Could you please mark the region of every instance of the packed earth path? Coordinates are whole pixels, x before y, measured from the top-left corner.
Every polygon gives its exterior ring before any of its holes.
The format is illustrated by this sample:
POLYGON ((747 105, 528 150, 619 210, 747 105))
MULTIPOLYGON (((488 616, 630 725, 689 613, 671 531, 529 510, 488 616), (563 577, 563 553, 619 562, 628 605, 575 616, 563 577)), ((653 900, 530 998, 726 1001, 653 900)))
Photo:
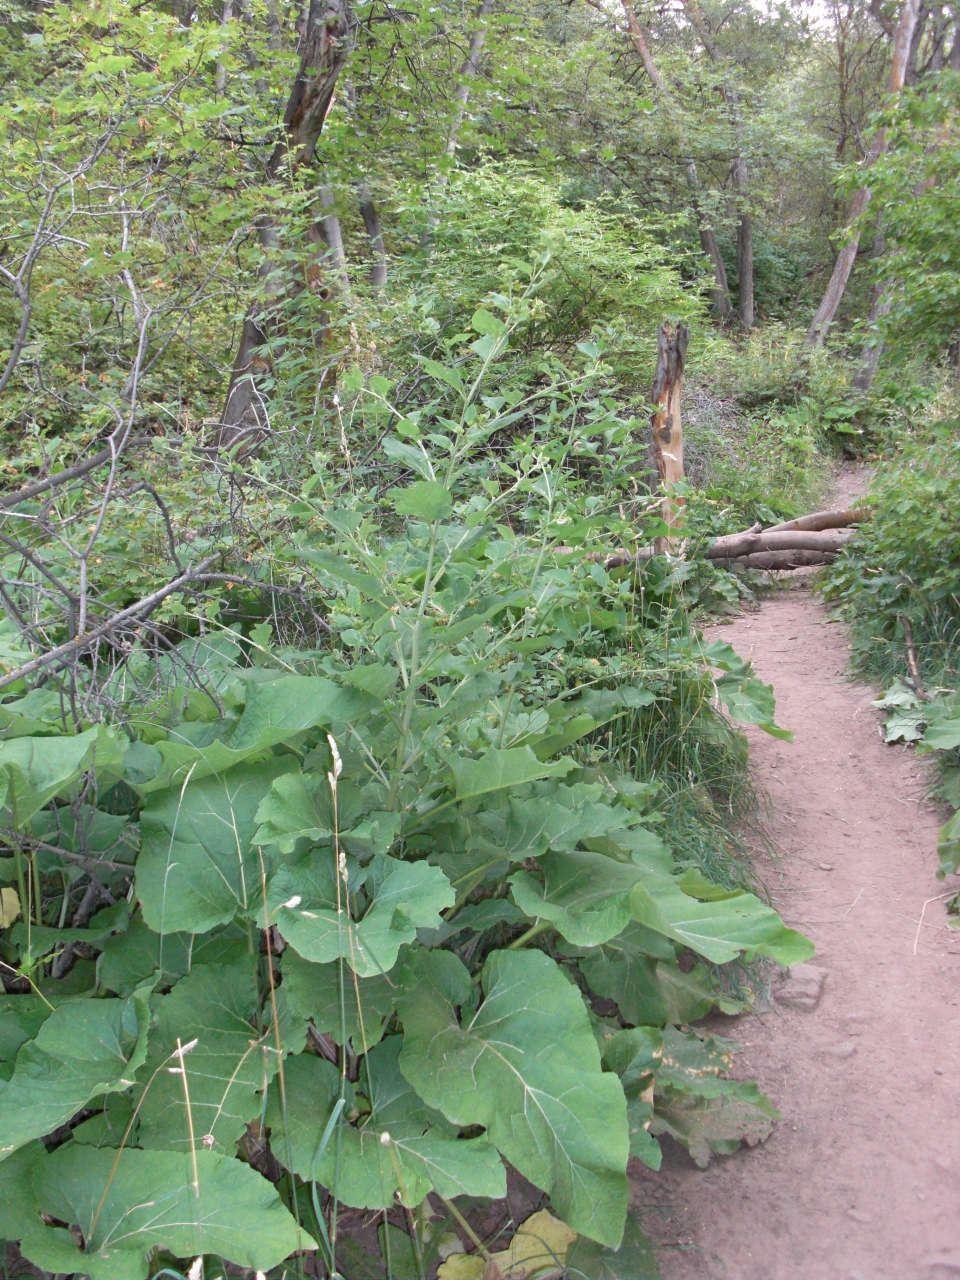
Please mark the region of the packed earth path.
MULTIPOLYGON (((743 1043, 735 1074, 755 1078, 783 1115, 768 1142, 697 1168, 680 1148, 665 1142, 664 1169, 658 1176, 637 1168, 632 1177, 632 1200, 648 1233, 665 1244, 660 1261, 666 1280, 942 1280, 960 1274, 960 934, 946 928, 943 901, 932 901, 951 885, 935 879, 937 827, 944 817, 926 797, 934 776, 911 749, 884 744, 873 689, 849 680, 847 634, 806 580, 792 580, 764 599, 760 609, 706 633, 730 642, 777 692, 777 721, 796 735, 792 745, 749 729, 753 778, 771 802, 766 828, 774 858, 758 857, 759 869, 787 923, 804 931, 816 944, 815 973, 773 984, 773 1002, 738 1018, 715 1017, 706 1025, 743 1043)), ((846 473, 841 479, 841 498, 857 492, 863 477, 846 473)))

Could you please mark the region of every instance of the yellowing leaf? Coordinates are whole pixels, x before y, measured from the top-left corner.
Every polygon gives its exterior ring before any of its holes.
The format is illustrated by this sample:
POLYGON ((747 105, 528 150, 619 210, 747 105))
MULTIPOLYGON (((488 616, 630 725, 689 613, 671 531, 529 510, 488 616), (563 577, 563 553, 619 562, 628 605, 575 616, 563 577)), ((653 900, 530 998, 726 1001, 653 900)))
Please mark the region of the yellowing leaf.
POLYGON ((578 1233, 545 1210, 541 1210, 530 1217, 520 1226, 506 1251, 492 1255, 505 1280, 516 1280, 554 1265, 562 1269, 568 1249, 577 1238, 578 1233))
POLYGON ((437 1275, 439 1280, 484 1280, 486 1265, 483 1257, 477 1254, 469 1254, 458 1253, 452 1255, 439 1267, 437 1275))
POLYGON ((5 929, 11 926, 21 913, 21 906, 18 893, 14 888, 5 887, 0 890, 0 929, 5 929))

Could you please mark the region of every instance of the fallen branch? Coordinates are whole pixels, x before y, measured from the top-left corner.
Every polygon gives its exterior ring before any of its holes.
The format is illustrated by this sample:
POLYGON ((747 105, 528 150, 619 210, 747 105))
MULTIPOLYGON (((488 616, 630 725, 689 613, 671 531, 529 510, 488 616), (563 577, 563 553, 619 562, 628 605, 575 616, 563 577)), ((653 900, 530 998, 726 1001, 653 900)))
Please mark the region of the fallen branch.
POLYGON ((822 531, 831 529, 844 528, 869 520, 869 512, 857 509, 852 510, 824 511, 813 513, 769 527, 765 533, 792 531, 822 531))
POLYGON ((781 550, 760 552, 727 559, 715 559, 711 562, 718 568, 729 569, 743 569, 750 568, 768 570, 789 570, 831 563, 836 557, 836 553, 823 552, 814 550, 803 550, 789 551, 781 550))
MULTIPOLYGON (((847 527, 867 517, 861 512, 824 512, 811 515, 789 523, 798 525, 808 522, 833 521, 819 530, 778 526, 763 531, 758 524, 741 533, 719 537, 705 552, 705 557, 721 567, 728 568, 749 560, 743 567, 791 568, 814 564, 827 563, 835 557, 852 535, 847 527), (777 560, 764 561, 760 556, 780 556, 777 560)), ((649 544, 634 551, 621 547, 609 553, 595 552, 588 555, 589 560, 602 561, 606 569, 610 570, 649 560, 659 553, 656 545, 649 544)), ((578 548, 563 546, 557 548, 558 554, 574 554, 578 548)))
POLYGON ((930 700, 931 695, 926 691, 919 667, 911 622, 905 615, 901 614, 897 616, 904 634, 907 660, 915 693, 920 700, 925 702, 930 700))
POLYGON ((826 554, 839 552, 852 535, 848 530, 835 528, 822 531, 765 531, 758 533, 749 532, 717 538, 704 554, 711 560, 739 558, 749 554, 771 551, 792 551, 809 550, 826 554))

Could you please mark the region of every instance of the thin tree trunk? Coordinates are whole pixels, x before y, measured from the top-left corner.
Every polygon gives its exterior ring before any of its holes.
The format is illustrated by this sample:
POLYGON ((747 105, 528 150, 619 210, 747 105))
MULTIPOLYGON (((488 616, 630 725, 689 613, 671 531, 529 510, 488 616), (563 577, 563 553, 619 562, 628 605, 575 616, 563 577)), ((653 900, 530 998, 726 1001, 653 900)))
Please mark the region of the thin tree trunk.
MULTIPOLYGON (((884 351, 884 344, 880 342, 862 348, 860 364, 852 379, 852 388, 865 394, 870 390, 884 351)), ((875 286, 874 296, 868 320, 868 328, 875 330, 878 322, 890 312, 893 304, 894 286, 889 283, 875 286)))
MULTIPOLYGON (((667 491, 662 500, 663 520, 673 530, 681 524, 684 500, 669 491, 671 486, 684 479, 683 437, 681 411, 682 384, 689 331, 681 322, 674 326, 664 321, 658 328, 658 360, 651 398, 656 407, 652 417, 652 458, 662 484, 667 491)), ((674 538, 657 539, 658 553, 668 550, 675 542, 674 538)))
POLYGON ((948 65, 952 71, 960 71, 960 11, 957 11, 954 20, 955 24, 954 31, 954 37, 948 59, 948 65))
MULTIPOLYGON (((736 253, 739 290, 738 313, 741 325, 745 332, 749 332, 754 322, 754 271, 752 217, 749 211, 745 209, 741 211, 737 229, 736 253)), ((745 160, 741 157, 736 157, 733 167, 734 184, 737 190, 746 196, 749 180, 748 168, 745 160)))
MULTIPOLYGON (((739 294, 738 313, 741 326, 748 333, 754 322, 754 273, 752 215, 742 204, 739 214, 736 250, 739 294)), ((721 55, 705 23, 697 0, 681 0, 713 64, 720 65, 721 55)), ((734 88, 721 87, 721 96, 728 106, 731 123, 738 141, 742 140, 743 126, 739 95, 734 88)), ((739 149, 732 165, 733 183, 743 202, 749 198, 749 166, 739 149)))
MULTIPOLYGON (((869 391, 881 360, 884 348, 882 343, 872 344, 865 343, 861 350, 860 363, 851 381, 852 388, 863 393, 869 391)), ((890 312, 893 299, 893 287, 890 281, 877 283, 874 288, 872 302, 867 324, 868 330, 875 333, 879 320, 890 312)), ((880 260, 885 251, 885 240, 882 225, 878 225, 874 240, 872 257, 874 261, 880 260)))
POLYGON ((359 188, 359 206, 365 229, 370 242, 372 258, 370 272, 371 284, 375 290, 383 289, 387 283, 387 255, 380 217, 368 185, 364 182, 359 188))
MULTIPOLYGON (((854 195, 848 217, 845 242, 838 255, 821 303, 807 333, 805 343, 808 349, 819 348, 823 343, 841 302, 858 252, 860 235, 858 223, 870 199, 870 189, 864 185, 854 195)), ((894 42, 893 56, 888 85, 888 95, 893 98, 902 91, 918 13, 919 0, 904 0, 894 42)), ((862 167, 865 175, 886 149, 886 132, 881 129, 875 135, 862 167)))
POLYGON ((702 188, 696 164, 692 158, 683 162, 688 184, 691 190, 691 200, 696 218, 702 250, 712 263, 715 284, 711 292, 711 299, 716 310, 725 323, 732 319, 733 313, 726 268, 715 232, 710 225, 703 209, 701 197, 702 188))
MULTIPOLYGON (((293 169, 312 160, 324 121, 333 100, 338 78, 346 62, 355 21, 350 0, 311 0, 300 48, 301 62, 289 96, 284 119, 284 136, 275 148, 266 166, 267 182, 275 181, 285 163, 293 169)), ((229 448, 243 440, 245 451, 259 441, 268 427, 268 395, 263 383, 273 370, 266 344, 284 291, 281 272, 274 259, 280 243, 279 229, 273 217, 265 213, 258 221, 257 230, 266 257, 260 272, 265 296, 254 301, 245 318, 215 445, 218 450, 229 448)))
POLYGON ((329 185, 323 184, 319 189, 319 203, 326 212, 318 221, 320 236, 328 254, 342 294, 348 294, 350 289, 346 255, 340 222, 336 210, 334 192, 329 185))
MULTIPOLYGON (((218 60, 216 67, 216 92, 218 97, 222 96, 225 90, 227 75, 225 64, 218 60)), ((225 29, 233 18, 233 0, 223 0, 221 24, 225 29)))
MULTIPOLYGON (((683 161, 686 178, 691 191, 691 200, 696 218, 702 248, 713 264, 715 286, 711 293, 713 304, 724 322, 733 315, 725 266, 716 236, 704 212, 701 199, 702 185, 696 163, 691 157, 683 161)), ((674 106, 672 98, 654 61, 643 31, 638 21, 631 0, 622 0, 631 38, 648 78, 670 108, 674 106)))
MULTIPOLYGON (((454 95, 456 105, 453 120, 445 148, 445 156, 450 160, 455 155, 471 91, 471 82, 478 74, 482 52, 485 45, 487 31, 486 20, 494 6, 495 0, 483 0, 476 14, 477 26, 471 38, 468 52, 460 71, 460 83, 454 95)), ((430 212, 425 230, 421 236, 421 246, 426 249, 430 247, 438 222, 436 215, 430 212)), ((449 182, 449 173, 445 169, 438 177, 435 187, 436 195, 442 194, 449 182)))

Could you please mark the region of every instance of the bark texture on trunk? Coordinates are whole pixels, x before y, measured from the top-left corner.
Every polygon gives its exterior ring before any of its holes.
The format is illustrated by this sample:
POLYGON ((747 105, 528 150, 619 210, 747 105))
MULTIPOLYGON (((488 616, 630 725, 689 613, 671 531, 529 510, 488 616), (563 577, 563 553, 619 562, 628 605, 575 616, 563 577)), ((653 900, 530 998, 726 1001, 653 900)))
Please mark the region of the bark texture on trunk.
MULTIPOLYGON (((862 348, 860 363, 851 380, 852 387, 862 393, 868 392, 876 375, 884 350, 884 345, 881 341, 862 348)), ((889 283, 875 285, 873 301, 868 319, 868 328, 875 330, 878 322, 890 312, 893 304, 894 286, 889 283)))
MULTIPOLYGON (((711 292, 713 304, 721 318, 726 321, 732 317, 733 313, 726 270, 716 235, 703 209, 702 194, 702 185, 696 163, 691 157, 684 161, 684 169, 698 226, 698 231, 703 251, 712 261, 715 285, 711 292)), ((661 95, 665 105, 672 109, 673 100, 654 61, 642 28, 639 23, 631 0, 621 0, 632 41, 647 75, 653 86, 661 95)))
MULTIPOLYGON (((677 528, 681 522, 684 500, 669 492, 671 486, 684 479, 683 437, 681 411, 682 384, 689 331, 681 322, 675 325, 665 322, 658 328, 658 361, 651 399, 657 407, 652 416, 652 458, 662 484, 667 491, 662 501, 663 520, 671 528, 677 528)), ((666 550, 675 543, 675 539, 667 537, 657 540, 658 550, 666 550)))
MULTIPOLYGON (((870 189, 865 185, 855 193, 848 217, 845 241, 838 255, 822 300, 808 331, 805 342, 808 349, 821 347, 841 302, 858 252, 860 235, 858 223, 870 199, 870 189)), ((904 0, 894 40, 893 56, 888 85, 888 95, 893 98, 902 91, 918 15, 919 0, 904 0)), ((886 133, 879 129, 862 164, 865 175, 886 149, 886 133)))
POLYGON ((325 211, 317 223, 320 238, 327 254, 340 291, 344 294, 348 294, 350 289, 346 256, 341 227, 336 208, 334 192, 330 186, 324 184, 319 189, 319 201, 321 209, 325 211))
MULTIPOLYGON (((326 115, 333 100, 338 79, 347 59, 355 20, 350 0, 311 0, 300 47, 300 63, 289 96, 284 118, 284 134, 266 165, 267 182, 275 181, 285 162, 293 168, 312 160, 326 115)), ((280 242, 279 228, 271 215, 263 214, 256 228, 265 257, 260 272, 263 292, 247 311, 215 442, 216 451, 240 447, 245 454, 261 440, 269 429, 268 392, 263 383, 272 375, 272 363, 267 345, 285 289, 282 270, 275 261, 280 242)))
POLYGON ((729 569, 743 569, 747 568, 784 571, 827 564, 836 559, 838 552, 807 550, 795 550, 793 551, 771 551, 748 554, 735 559, 716 559, 712 561, 715 567, 729 569))
MULTIPOLYGON (((741 326, 747 333, 754 325, 754 267, 752 217, 748 210, 742 209, 738 223, 736 245, 738 284, 738 314, 741 326)), ((734 162, 733 169, 734 187, 746 198, 749 185, 749 175, 746 160, 738 156, 734 162)))
POLYGON ((359 208, 366 232, 370 242, 371 256, 370 280, 374 290, 386 287, 388 275, 388 263, 385 242, 378 210, 368 186, 364 183, 359 190, 359 208))

